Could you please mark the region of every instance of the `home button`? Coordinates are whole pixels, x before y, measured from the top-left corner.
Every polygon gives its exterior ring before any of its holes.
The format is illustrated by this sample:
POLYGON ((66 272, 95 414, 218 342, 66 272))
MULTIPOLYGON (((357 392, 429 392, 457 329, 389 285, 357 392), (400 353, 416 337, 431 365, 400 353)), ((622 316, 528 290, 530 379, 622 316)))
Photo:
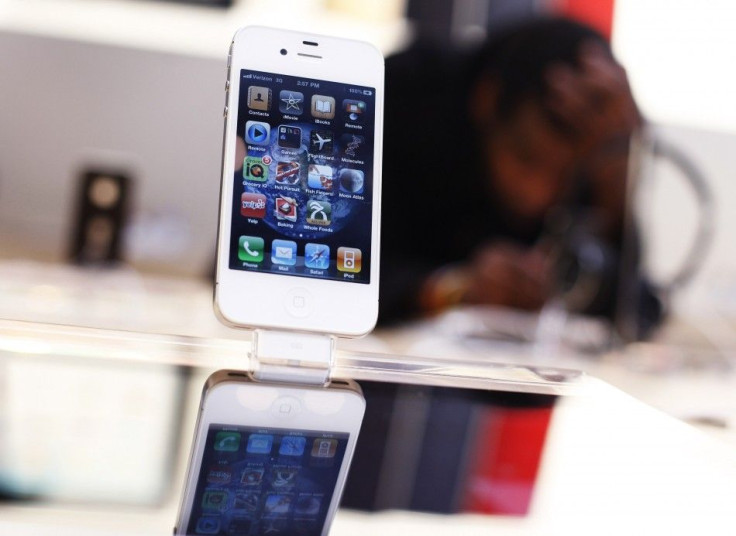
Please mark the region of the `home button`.
POLYGON ((281 419, 293 418, 299 413, 301 412, 302 406, 301 402, 296 398, 288 396, 282 396, 273 403, 271 407, 271 412, 274 417, 281 419))
POLYGON ((306 288, 294 288, 286 293, 285 308, 289 314, 295 317, 303 318, 308 316, 312 313, 314 305, 311 293, 306 288))

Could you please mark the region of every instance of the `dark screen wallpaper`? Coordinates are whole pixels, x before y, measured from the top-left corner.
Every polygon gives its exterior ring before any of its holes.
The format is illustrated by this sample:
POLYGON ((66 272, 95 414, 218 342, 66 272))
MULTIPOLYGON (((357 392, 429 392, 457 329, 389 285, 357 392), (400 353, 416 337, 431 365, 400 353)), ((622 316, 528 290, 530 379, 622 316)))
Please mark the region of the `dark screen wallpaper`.
POLYGON ((320 536, 323 527, 347 446, 348 434, 237 426, 213 424, 209 428, 194 500, 187 530, 188 535, 211 534, 237 536, 252 536, 266 534, 286 534, 296 536, 320 536))
POLYGON ((370 283, 370 263, 375 103, 375 88, 247 70, 242 69, 237 124, 238 145, 245 147, 245 151, 236 151, 229 267, 235 269, 362 283, 370 283))

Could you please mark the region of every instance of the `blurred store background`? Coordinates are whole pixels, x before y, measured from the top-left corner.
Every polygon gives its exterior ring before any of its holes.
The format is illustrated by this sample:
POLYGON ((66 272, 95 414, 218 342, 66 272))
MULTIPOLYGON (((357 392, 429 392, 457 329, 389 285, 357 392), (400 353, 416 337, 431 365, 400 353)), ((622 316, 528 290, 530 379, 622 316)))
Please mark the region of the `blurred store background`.
MULTIPOLYGON (((677 312, 692 316, 734 314, 736 252, 729 243, 736 216, 727 208, 736 197, 731 176, 736 115, 729 103, 736 82, 730 66, 735 49, 728 23, 732 9, 726 1, 705 10, 688 0, 665 4, 657 1, 507 0, 406 1, 353 2, 349 0, 268 2, 256 0, 174 2, 134 0, 3 0, 0 4, 0 141, 0 259, 63 263, 71 258, 81 185, 86 174, 119 174, 126 182, 126 210, 115 255, 139 272, 205 278, 212 270, 217 202, 225 51, 235 30, 243 24, 271 24, 369 40, 390 56, 420 35, 452 47, 469 46, 512 22, 541 13, 566 15, 585 21, 611 37, 615 53, 627 69, 634 92, 644 114, 665 139, 677 145, 701 169, 717 202, 713 245, 692 283, 674 297, 677 312)), ((666 279, 687 255, 699 219, 697 203, 688 186, 668 165, 662 164, 642 189, 644 239, 650 270, 666 279)))

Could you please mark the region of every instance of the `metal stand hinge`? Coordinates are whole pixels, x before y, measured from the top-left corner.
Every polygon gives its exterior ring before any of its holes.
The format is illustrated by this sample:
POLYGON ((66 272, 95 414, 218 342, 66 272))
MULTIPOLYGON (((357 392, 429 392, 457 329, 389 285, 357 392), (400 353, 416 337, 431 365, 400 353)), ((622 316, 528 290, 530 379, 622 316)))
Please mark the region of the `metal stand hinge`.
POLYGON ((335 337, 328 335, 262 330, 256 330, 254 334, 251 353, 253 376, 256 380, 321 385, 329 384, 335 345, 335 337))

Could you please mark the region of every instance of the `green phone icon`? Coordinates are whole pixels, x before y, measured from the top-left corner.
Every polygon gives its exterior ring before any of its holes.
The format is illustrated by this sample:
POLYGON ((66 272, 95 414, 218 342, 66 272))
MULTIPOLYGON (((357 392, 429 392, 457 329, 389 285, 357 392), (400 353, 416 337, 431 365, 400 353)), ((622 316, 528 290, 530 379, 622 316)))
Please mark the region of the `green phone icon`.
POLYGON ((216 434, 214 444, 214 449, 218 451, 225 451, 234 452, 239 449, 241 434, 237 432, 233 432, 221 431, 216 434))
POLYGON ((264 242, 263 238, 250 236, 240 236, 239 241, 239 247, 238 256, 241 261, 260 263, 264 260, 264 242))

